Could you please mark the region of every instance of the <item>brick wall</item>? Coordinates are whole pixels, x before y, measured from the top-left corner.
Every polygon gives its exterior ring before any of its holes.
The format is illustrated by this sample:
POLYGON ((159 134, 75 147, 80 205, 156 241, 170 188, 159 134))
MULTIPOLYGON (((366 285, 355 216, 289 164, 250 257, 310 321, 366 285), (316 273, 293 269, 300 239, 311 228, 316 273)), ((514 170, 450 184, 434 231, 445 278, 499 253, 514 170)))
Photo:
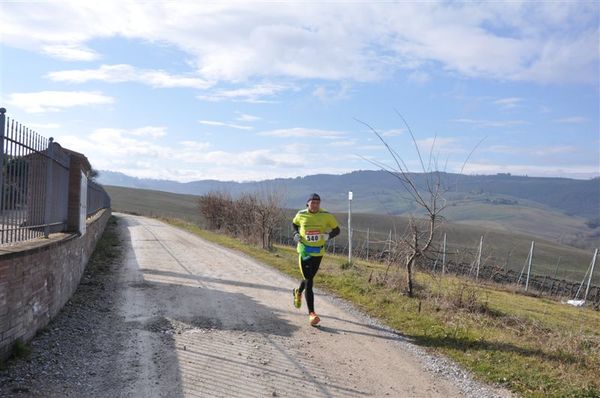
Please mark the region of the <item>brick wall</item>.
POLYGON ((0 252, 0 360, 8 357, 16 340, 28 341, 56 315, 75 292, 89 258, 104 230, 111 213, 109 209, 104 209, 88 221, 86 234, 82 236, 75 234, 63 234, 53 240, 21 249, 8 252, 0 252))

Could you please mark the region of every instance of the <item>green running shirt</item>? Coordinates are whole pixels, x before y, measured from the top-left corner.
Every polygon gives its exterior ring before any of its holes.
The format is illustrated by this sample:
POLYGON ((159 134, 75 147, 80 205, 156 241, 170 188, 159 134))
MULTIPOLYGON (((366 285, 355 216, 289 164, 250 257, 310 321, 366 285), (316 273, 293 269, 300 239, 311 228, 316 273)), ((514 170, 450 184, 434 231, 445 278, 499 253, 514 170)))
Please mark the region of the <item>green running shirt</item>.
POLYGON ((313 256, 323 256, 325 252, 324 246, 325 244, 322 234, 328 233, 333 229, 339 226, 333 214, 321 209, 316 213, 310 213, 307 208, 299 211, 294 217, 292 222, 299 227, 299 232, 302 238, 302 242, 298 244, 297 250, 300 254, 302 244, 311 247, 320 248, 319 252, 308 251, 313 256))

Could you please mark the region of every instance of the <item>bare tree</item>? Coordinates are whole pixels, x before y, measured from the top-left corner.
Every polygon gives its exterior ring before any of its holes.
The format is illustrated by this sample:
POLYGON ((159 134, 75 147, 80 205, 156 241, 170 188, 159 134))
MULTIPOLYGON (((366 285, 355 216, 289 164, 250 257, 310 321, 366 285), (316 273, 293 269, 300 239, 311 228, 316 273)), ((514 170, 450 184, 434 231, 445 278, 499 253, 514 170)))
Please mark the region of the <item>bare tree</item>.
POLYGON ((199 198, 199 210, 206 220, 208 228, 221 231, 250 243, 260 245, 265 249, 271 249, 276 228, 281 225, 283 215, 282 204, 284 196, 274 191, 259 193, 244 193, 234 200, 229 193, 219 192, 211 192, 199 198))
MULTIPOLYGON (((422 181, 418 184, 417 174, 411 172, 402 158, 386 141, 380 133, 367 123, 357 120, 371 130, 386 148, 393 161, 392 166, 376 161, 365 159, 395 177, 419 209, 425 213, 425 217, 417 218, 414 214, 410 214, 408 227, 405 233, 401 235, 396 243, 398 253, 391 257, 400 264, 404 263, 406 271, 406 289, 408 296, 414 296, 413 270, 417 266, 434 259, 432 243, 436 231, 443 220, 442 212, 446 207, 445 193, 449 190, 442 179, 443 172, 439 170, 438 156, 434 154, 437 135, 434 139, 430 149, 426 165, 412 130, 402 115, 396 111, 410 135, 414 147, 417 154, 422 175, 422 181)), ((470 157, 483 140, 483 138, 473 149, 466 158, 459 173, 461 173, 470 157)))
POLYGON ((273 240, 277 228, 281 225, 284 215, 282 207, 283 200, 283 196, 280 192, 270 191, 268 192, 263 192, 259 197, 258 205, 256 209, 255 222, 260 232, 262 248, 270 250, 273 246, 273 240))
POLYGON ((442 183, 441 174, 437 169, 438 163, 433 154, 435 144, 435 140, 430 150, 428 162, 426 166, 411 128, 402 116, 398 113, 410 135, 419 160, 424 180, 421 185, 417 185, 415 175, 411 173, 403 159, 386 141, 378 131, 368 124, 359 120, 358 121, 368 127, 384 145, 393 160, 393 167, 376 161, 368 160, 394 177, 409 195, 416 205, 425 212, 425 218, 418 218, 413 215, 409 216, 409 225, 406 233, 400 235, 397 245, 399 255, 393 257, 404 263, 406 271, 406 291, 411 298, 414 294, 413 271, 416 266, 429 257, 435 232, 442 219, 441 213, 447 205, 444 196, 446 189, 442 183))

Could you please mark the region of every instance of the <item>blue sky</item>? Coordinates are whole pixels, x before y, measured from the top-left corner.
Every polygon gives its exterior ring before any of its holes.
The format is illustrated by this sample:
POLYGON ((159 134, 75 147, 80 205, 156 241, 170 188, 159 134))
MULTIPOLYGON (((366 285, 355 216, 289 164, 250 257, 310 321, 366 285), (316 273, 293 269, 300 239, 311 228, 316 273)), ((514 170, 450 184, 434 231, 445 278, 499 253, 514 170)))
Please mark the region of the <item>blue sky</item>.
POLYGON ((434 155, 439 170, 472 174, 507 172, 518 175, 587 178, 600 176, 599 2, 549 2, 299 2, 83 1, 37 2, 1 1, 0 6, 0 105, 8 109, 8 115, 68 148, 86 154, 95 168, 122 172, 133 176, 188 181, 206 179, 246 181, 377 168, 369 161, 391 163, 391 156, 359 119, 376 129, 401 156, 410 171, 420 171, 416 150, 397 111, 409 124, 423 155, 434 155))

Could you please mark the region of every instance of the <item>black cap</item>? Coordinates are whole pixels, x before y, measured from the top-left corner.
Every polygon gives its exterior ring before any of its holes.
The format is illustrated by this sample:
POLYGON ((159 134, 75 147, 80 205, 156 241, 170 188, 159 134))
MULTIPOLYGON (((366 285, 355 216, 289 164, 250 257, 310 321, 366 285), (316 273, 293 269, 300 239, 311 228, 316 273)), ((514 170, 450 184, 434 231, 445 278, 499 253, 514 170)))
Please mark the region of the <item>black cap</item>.
POLYGON ((313 193, 310 195, 309 196, 307 200, 307 203, 311 201, 312 200, 319 200, 320 202, 320 197, 317 193, 313 193))

